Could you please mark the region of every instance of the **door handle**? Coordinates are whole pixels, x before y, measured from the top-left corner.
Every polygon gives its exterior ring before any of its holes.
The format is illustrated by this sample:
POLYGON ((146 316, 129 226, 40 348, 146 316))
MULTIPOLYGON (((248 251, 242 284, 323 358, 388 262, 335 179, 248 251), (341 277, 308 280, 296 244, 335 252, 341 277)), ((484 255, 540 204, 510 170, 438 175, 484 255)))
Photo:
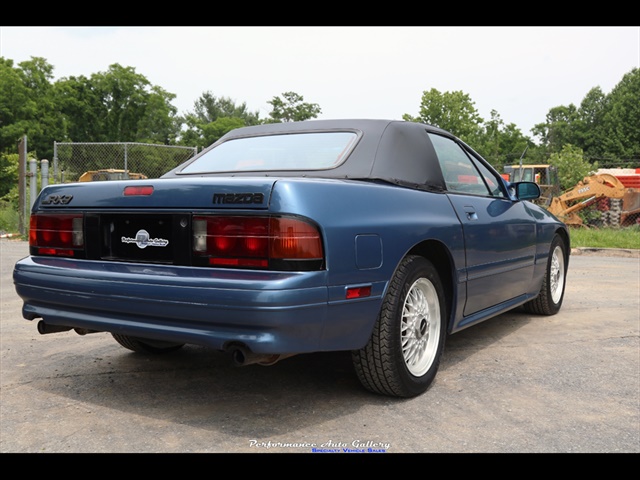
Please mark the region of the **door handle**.
POLYGON ((476 213, 474 208, 470 206, 465 206, 464 209, 465 212, 468 220, 473 221, 478 220, 478 217, 476 213))

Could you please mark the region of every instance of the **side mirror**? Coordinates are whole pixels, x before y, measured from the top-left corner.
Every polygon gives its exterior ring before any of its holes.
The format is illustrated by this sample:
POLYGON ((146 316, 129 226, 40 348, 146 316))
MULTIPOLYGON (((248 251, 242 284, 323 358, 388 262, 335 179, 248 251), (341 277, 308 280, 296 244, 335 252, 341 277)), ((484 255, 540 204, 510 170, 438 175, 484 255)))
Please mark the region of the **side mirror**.
POLYGON ((539 185, 534 182, 518 182, 510 185, 515 188, 515 196, 520 200, 533 200, 539 198, 541 195, 541 191, 539 185))

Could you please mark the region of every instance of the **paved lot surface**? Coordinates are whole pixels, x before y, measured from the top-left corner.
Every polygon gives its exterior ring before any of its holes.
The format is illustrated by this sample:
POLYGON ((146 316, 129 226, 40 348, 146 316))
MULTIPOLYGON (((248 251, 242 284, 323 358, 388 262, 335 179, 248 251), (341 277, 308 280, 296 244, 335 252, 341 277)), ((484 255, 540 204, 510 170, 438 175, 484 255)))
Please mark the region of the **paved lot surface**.
POLYGON ((347 353, 292 356, 271 367, 232 367, 227 356, 202 348, 188 346, 169 356, 157 357, 135 354, 119 346, 107 333, 81 336, 71 332, 39 336, 35 323, 21 319, 21 301, 14 291, 11 274, 15 261, 28 254, 26 242, 0 239, 1 316, 0 321, 0 453, 135 453, 152 452, 175 453, 309 453, 332 450, 381 451, 392 453, 550 453, 640 453, 640 259, 637 254, 583 251, 571 257, 564 307, 556 317, 538 317, 514 311, 449 337, 436 383, 423 395, 408 401, 370 395, 359 386, 347 353))

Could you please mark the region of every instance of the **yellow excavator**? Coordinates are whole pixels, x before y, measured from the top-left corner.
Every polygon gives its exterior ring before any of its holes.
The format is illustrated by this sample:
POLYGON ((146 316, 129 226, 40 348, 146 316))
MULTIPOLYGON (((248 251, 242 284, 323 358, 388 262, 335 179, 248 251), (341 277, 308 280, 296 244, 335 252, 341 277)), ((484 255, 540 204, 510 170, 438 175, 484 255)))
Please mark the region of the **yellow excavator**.
POLYGON ((572 226, 583 226, 582 218, 576 213, 603 198, 619 199, 621 219, 618 223, 622 225, 629 216, 637 216, 640 209, 640 191, 631 188, 627 189, 618 178, 609 174, 604 173, 588 176, 561 195, 553 198, 547 209, 566 224, 572 226))
POLYGON ((101 170, 87 171, 81 175, 78 181, 81 182, 115 180, 144 179, 148 178, 146 175, 139 173, 132 173, 127 170, 113 169, 99 169, 101 170))
POLYGON ((552 198, 560 194, 560 187, 557 170, 555 166, 548 164, 524 164, 522 165, 510 165, 504 166, 503 178, 509 182, 530 181, 537 183, 541 191, 541 196, 534 202, 547 208, 550 204, 552 198))

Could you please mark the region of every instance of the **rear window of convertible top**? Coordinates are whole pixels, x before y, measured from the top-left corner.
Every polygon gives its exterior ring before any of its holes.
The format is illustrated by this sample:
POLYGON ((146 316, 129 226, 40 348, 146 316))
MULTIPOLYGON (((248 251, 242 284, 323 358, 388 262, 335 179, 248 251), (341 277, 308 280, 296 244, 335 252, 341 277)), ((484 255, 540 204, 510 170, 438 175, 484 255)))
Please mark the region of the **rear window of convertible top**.
POLYGON ((316 132, 312 133, 296 133, 237 138, 226 141, 206 152, 182 169, 180 173, 186 174, 205 173, 258 171, 311 170, 331 169, 341 164, 354 146, 357 136, 355 132, 316 132))

